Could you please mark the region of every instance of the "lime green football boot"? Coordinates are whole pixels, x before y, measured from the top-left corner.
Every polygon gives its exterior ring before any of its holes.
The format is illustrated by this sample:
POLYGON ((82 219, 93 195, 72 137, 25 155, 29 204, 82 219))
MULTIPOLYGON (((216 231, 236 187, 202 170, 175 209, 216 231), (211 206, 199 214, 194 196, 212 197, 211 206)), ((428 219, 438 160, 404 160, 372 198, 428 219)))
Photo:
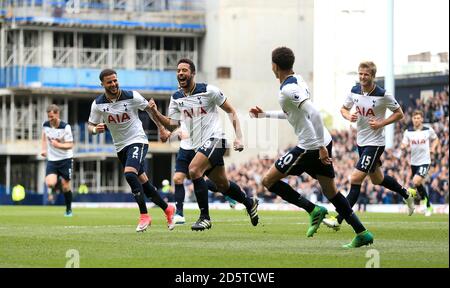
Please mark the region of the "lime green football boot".
POLYGON ((368 245, 373 244, 374 240, 372 233, 367 230, 364 231, 356 235, 352 241, 353 242, 343 245, 344 248, 357 248, 368 245))
POLYGON ((310 215, 310 226, 307 231, 306 236, 308 237, 312 237, 317 231, 320 225, 325 217, 328 213, 327 209, 321 206, 316 205, 316 206, 310 215))
POLYGON ((408 206, 408 215, 410 216, 414 213, 415 207, 414 199, 415 200, 417 196, 417 191, 413 188, 408 188, 407 191, 409 196, 405 201, 405 199, 403 200, 406 205, 408 206))

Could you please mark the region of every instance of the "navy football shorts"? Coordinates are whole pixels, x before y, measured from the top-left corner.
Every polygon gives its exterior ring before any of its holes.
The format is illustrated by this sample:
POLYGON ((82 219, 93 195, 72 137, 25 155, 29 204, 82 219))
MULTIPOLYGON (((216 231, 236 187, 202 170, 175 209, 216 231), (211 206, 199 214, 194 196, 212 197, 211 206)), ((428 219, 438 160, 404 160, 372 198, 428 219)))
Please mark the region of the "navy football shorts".
POLYGON ((72 177, 72 170, 73 160, 74 159, 70 158, 69 159, 65 159, 57 161, 47 161, 46 174, 46 176, 52 174, 56 174, 58 178, 59 176, 66 180, 66 181, 70 181, 72 177))
POLYGON ((145 159, 148 149, 148 144, 139 143, 135 143, 127 146, 117 153, 119 159, 123 167, 123 168, 128 167, 133 167, 138 171, 138 175, 144 174, 145 170, 145 159))
MULTIPOLYGON (((319 158, 319 150, 305 150, 300 148, 296 146, 280 158, 275 162, 275 166, 277 170, 284 174, 289 175, 294 175, 299 176, 305 172, 309 175, 315 179, 317 179, 317 175, 325 176, 330 178, 334 178, 335 174, 333 165, 327 165, 323 164, 319 158)), ((332 143, 331 141, 327 148, 330 157, 332 157, 332 143)))

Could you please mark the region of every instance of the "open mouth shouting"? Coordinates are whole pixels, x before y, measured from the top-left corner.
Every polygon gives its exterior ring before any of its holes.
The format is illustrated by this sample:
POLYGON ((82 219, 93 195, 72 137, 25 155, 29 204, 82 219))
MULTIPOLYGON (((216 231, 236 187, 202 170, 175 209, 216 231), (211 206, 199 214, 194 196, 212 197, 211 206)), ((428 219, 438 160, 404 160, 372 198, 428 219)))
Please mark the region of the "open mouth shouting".
POLYGON ((180 87, 188 87, 189 85, 189 80, 187 76, 181 75, 182 76, 178 76, 178 80, 180 87))

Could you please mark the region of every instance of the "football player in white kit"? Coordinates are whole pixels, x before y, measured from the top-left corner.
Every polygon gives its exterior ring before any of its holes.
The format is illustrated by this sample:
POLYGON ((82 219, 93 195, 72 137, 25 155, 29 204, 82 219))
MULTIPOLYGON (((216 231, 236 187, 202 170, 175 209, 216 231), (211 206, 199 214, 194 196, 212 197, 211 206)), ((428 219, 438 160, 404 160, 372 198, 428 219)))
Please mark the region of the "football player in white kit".
POLYGON ((292 50, 286 47, 278 47, 272 53, 272 69, 276 77, 281 82, 279 101, 282 111, 271 111, 265 112, 257 106, 250 109, 250 116, 256 118, 270 118, 287 119, 298 137, 298 145, 277 160, 264 177, 261 183, 270 191, 278 195, 288 202, 306 210, 310 215, 310 226, 307 231, 307 237, 313 237, 327 213, 327 209, 314 204, 302 196, 289 185, 281 180, 289 175, 299 176, 305 173, 318 180, 324 194, 351 226, 357 234, 351 242, 342 247, 349 248, 356 248, 373 243, 373 236, 362 224, 343 195, 338 192, 334 180, 335 175, 331 157, 332 153, 332 137, 324 126, 320 113, 311 102, 308 86, 301 76, 294 73, 293 68, 295 56, 292 50))
MULTIPOLYGON (((393 96, 388 93, 374 82, 377 69, 374 63, 369 61, 360 63, 358 70, 360 84, 353 87, 347 96, 341 109, 341 113, 344 118, 351 122, 356 122, 357 126, 357 141, 358 151, 360 158, 351 176, 351 187, 347 199, 352 207, 357 201, 360 193, 361 185, 368 174, 373 185, 380 185, 399 194, 404 198, 404 202, 408 205, 409 215, 414 212, 414 199, 416 194, 415 190, 410 188, 406 189, 399 184, 396 179, 388 175, 384 175, 381 169, 381 163, 380 158, 384 151, 385 147, 385 140, 384 127, 403 119, 403 111, 393 96), (386 119, 386 109, 392 110, 393 114, 386 119), (352 106, 355 106, 355 111, 351 112, 352 106)), ((337 218, 331 217, 324 220, 324 224, 335 230, 339 230, 342 217, 338 216, 337 218)))
POLYGON ((404 132, 404 134, 401 145, 401 149, 403 150, 410 146, 411 148, 411 158, 410 162, 413 179, 413 183, 421 198, 425 200, 427 209, 425 213, 426 216, 431 216, 432 209, 429 196, 423 184, 425 179, 426 178, 430 167, 431 161, 430 153, 434 155, 436 149, 439 145, 439 140, 434 130, 430 127, 425 127, 423 124, 423 112, 419 110, 413 112, 412 122, 413 126, 404 132), (430 148, 430 142, 431 144, 431 151, 430 148))
POLYGON ((47 109, 48 121, 43 123, 43 128, 41 146, 41 156, 46 157, 47 159, 46 176, 45 180, 48 188, 48 194, 50 201, 54 197, 53 193, 59 177, 61 177, 62 191, 64 196, 66 208, 65 217, 72 217, 72 210, 71 206, 72 202, 71 180, 72 176, 73 154, 73 137, 70 125, 61 120, 60 119, 60 108, 56 105, 52 104, 47 109))
POLYGON ((155 103, 151 101, 154 115, 168 130, 172 131, 180 126, 180 121, 184 123, 189 134, 187 151, 194 151, 192 156, 187 155, 185 163, 189 163, 188 172, 194 186, 195 193, 200 210, 200 217, 190 228, 195 231, 201 231, 212 228, 209 212, 208 195, 208 185, 204 178, 204 174, 216 185, 218 190, 222 193, 245 205, 253 226, 258 224, 258 216, 257 211, 258 203, 257 199, 252 199, 247 196, 238 185, 234 184, 227 179, 223 157, 226 150, 226 139, 221 127, 217 106, 227 112, 235 130, 236 136, 233 146, 235 151, 243 151, 240 123, 234 108, 220 90, 214 86, 202 83, 196 83, 194 79, 196 71, 194 63, 189 59, 179 59, 177 67, 177 79, 181 88, 172 95, 167 118, 158 111, 155 103))
MULTIPOLYGON (((151 224, 151 218, 147 210, 144 194, 149 198, 164 211, 166 217, 169 230, 174 228, 173 218, 175 211, 175 207, 166 203, 160 196, 156 189, 150 182, 145 171, 145 159, 148 148, 148 140, 138 114, 138 110, 150 112, 148 101, 136 91, 129 91, 120 89, 116 71, 110 69, 106 69, 101 72, 99 77, 105 92, 96 98, 92 103, 88 126, 89 132, 93 134, 104 133, 107 127, 111 133, 118 157, 124 169, 124 173, 126 180, 130 186, 134 197, 139 207, 140 213, 140 217, 136 232, 144 232, 151 224)), ((160 133, 168 132, 158 123, 155 124, 160 128, 160 133)))

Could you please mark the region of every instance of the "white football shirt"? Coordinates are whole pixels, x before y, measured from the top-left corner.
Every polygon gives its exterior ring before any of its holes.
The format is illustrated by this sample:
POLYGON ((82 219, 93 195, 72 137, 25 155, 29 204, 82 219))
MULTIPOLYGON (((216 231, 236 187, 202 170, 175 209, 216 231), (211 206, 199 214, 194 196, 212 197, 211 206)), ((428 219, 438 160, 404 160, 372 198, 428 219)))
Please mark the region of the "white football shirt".
POLYGON ((385 146, 385 127, 375 130, 370 128, 369 121, 372 117, 381 120, 386 118, 386 109, 394 111, 400 108, 400 106, 392 95, 387 94, 385 90, 378 86, 369 94, 363 94, 362 89, 360 85, 355 85, 347 96, 343 105, 345 108, 350 109, 354 106, 356 106, 356 113, 358 114, 357 127, 357 146, 385 146))
POLYGON ((143 111, 148 106, 148 101, 136 91, 131 91, 121 90, 121 94, 115 102, 111 102, 106 98, 105 94, 98 96, 93 102, 91 106, 91 111, 89 119, 90 123, 95 125, 101 123, 105 123, 111 134, 117 153, 125 147, 132 144, 139 143, 148 144, 148 139, 144 131, 138 112, 139 110, 143 111))
POLYGON ((189 134, 189 138, 184 141, 182 148, 187 150, 196 149, 200 147, 211 138, 216 138, 223 139, 224 137, 218 112, 217 107, 222 105, 227 99, 219 89, 215 86, 202 83, 197 83, 191 95, 185 95, 182 89, 175 92, 171 98, 168 115, 171 119, 183 122, 189 134))
POLYGON ((414 128, 411 128, 405 131, 402 142, 405 145, 410 145, 411 149, 411 160, 410 164, 414 166, 418 166, 427 164, 431 164, 430 151, 430 140, 434 140, 438 137, 435 132, 432 128, 426 127, 425 126, 420 130, 414 130, 414 128))
POLYGON ((51 140, 57 140, 62 143, 73 142, 73 137, 71 129, 71 126, 63 121, 60 121, 59 126, 55 128, 51 126, 49 121, 43 122, 43 131, 47 141, 47 161, 58 161, 73 158, 73 149, 64 149, 56 148, 50 144, 51 140))
POLYGON ((325 143, 322 143, 316 133, 308 113, 299 108, 299 105, 304 101, 310 98, 310 93, 307 84, 300 75, 293 75, 289 77, 281 84, 279 98, 279 102, 282 109, 285 114, 288 121, 293 127, 298 138, 298 147, 305 150, 317 150, 322 146, 326 146, 331 142, 332 138, 328 130, 324 127, 323 139, 325 143))

